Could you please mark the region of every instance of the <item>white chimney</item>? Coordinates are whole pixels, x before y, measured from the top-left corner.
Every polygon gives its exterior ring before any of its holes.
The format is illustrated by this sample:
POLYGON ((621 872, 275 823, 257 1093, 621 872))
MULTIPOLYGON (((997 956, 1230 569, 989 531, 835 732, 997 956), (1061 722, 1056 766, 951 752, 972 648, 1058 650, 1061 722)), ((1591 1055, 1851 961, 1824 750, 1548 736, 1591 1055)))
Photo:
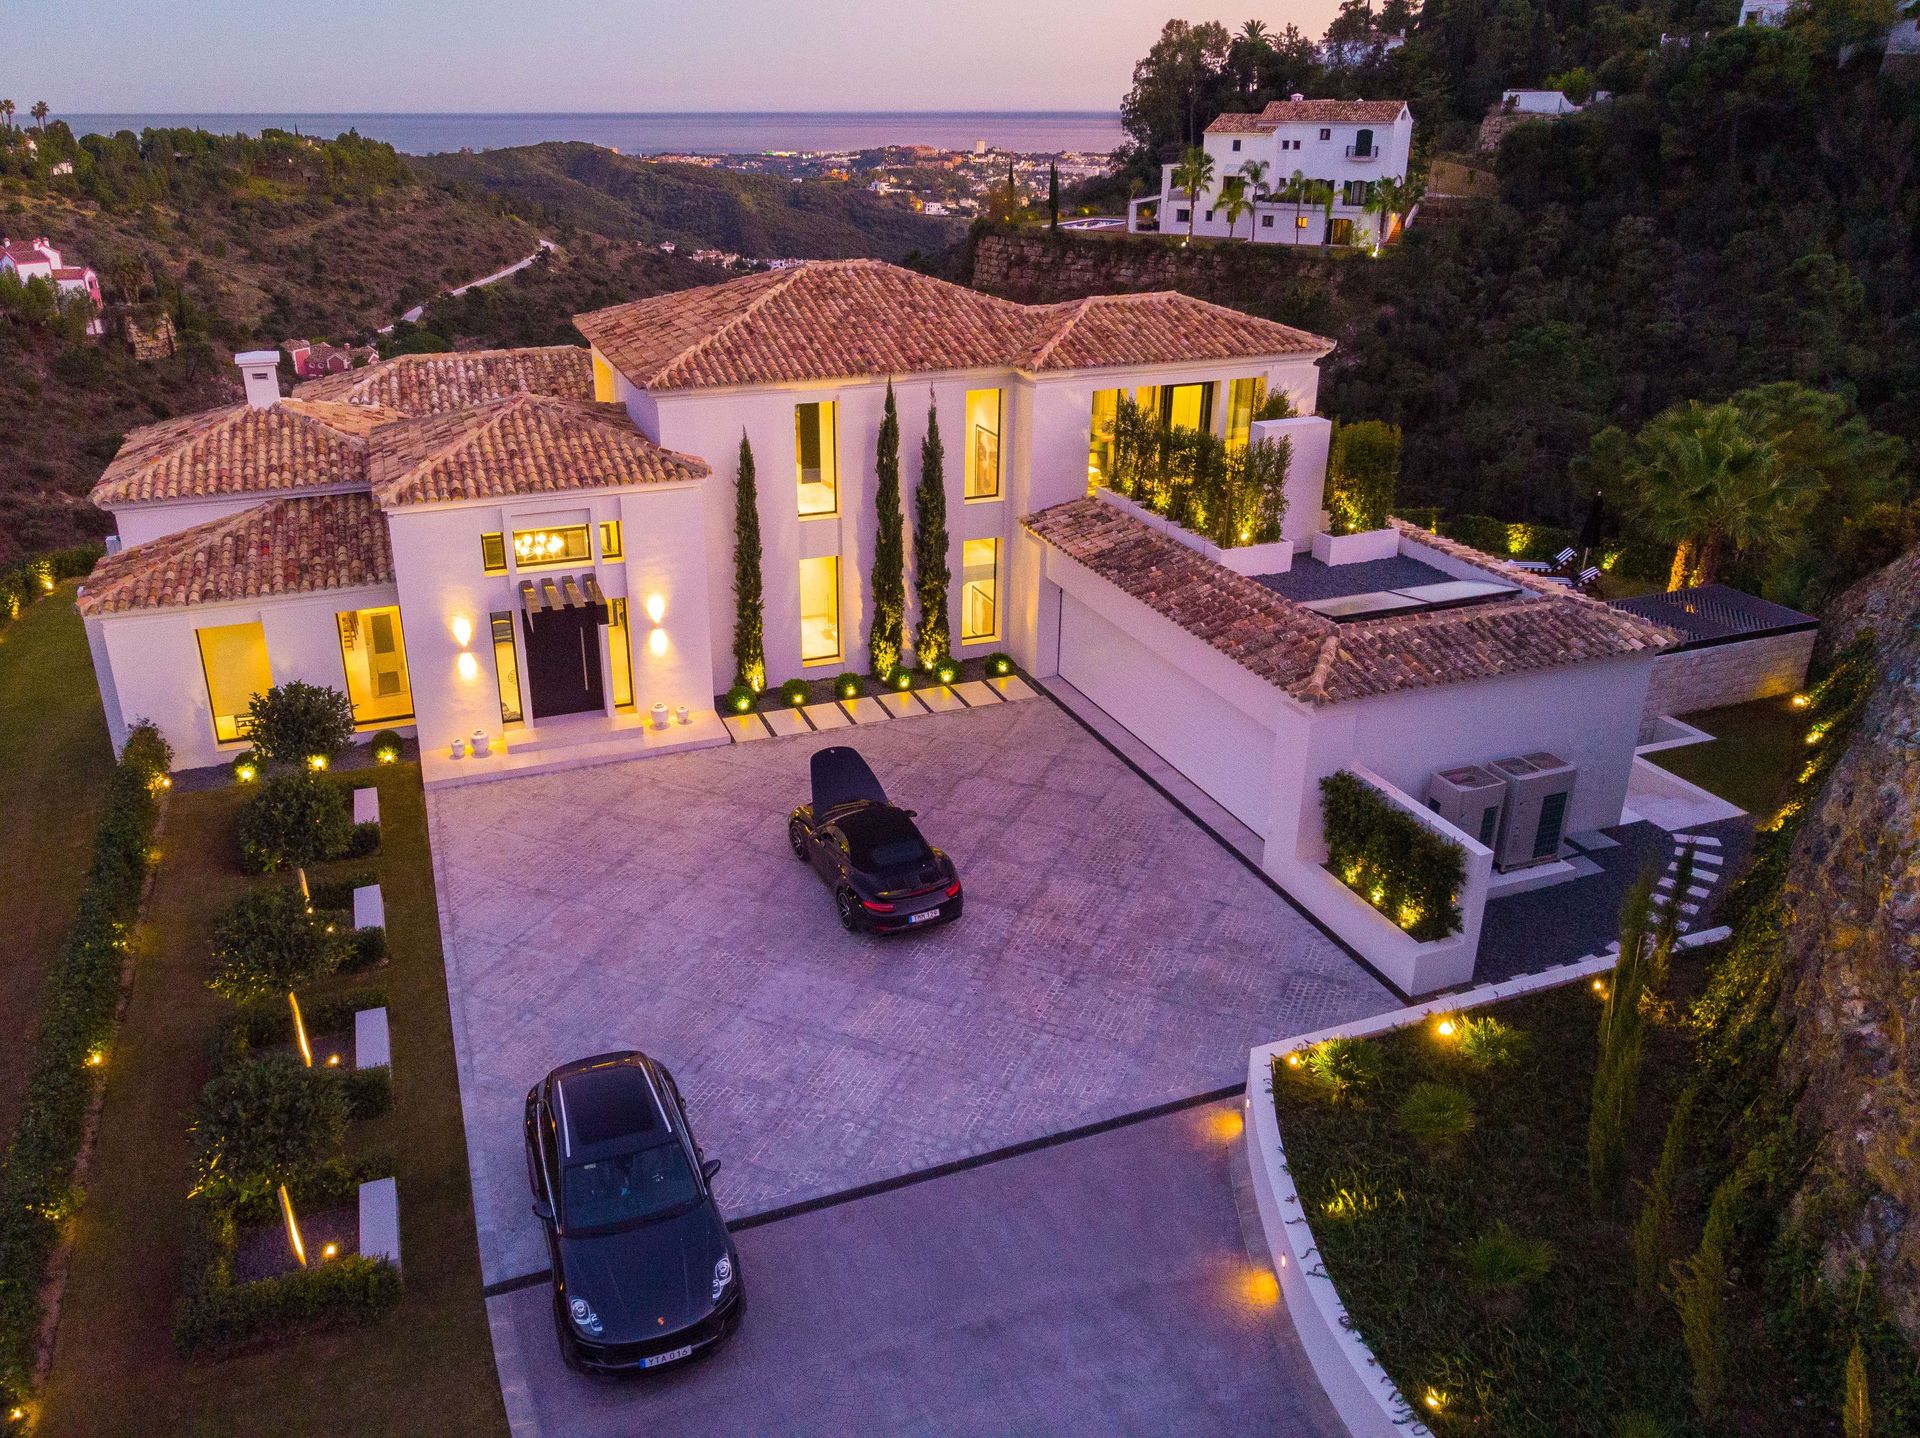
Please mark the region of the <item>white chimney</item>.
POLYGON ((280 396, 278 377, 279 353, 276 349, 237 353, 233 360, 242 372, 247 404, 254 409, 267 409, 279 402, 280 396))
POLYGON ((1303 102, 1305 98, 1303 94, 1299 93, 1295 93, 1290 96, 1292 103, 1299 103, 1303 102))

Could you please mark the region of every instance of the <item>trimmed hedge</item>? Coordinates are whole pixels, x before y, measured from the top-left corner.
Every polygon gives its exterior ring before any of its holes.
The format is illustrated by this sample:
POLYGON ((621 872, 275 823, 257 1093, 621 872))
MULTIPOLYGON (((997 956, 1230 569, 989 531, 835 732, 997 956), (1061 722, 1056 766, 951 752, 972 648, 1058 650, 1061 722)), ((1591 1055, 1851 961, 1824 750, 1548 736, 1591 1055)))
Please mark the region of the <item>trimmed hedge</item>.
POLYGON ((1343 770, 1321 779, 1322 812, 1329 870, 1418 942, 1442 939, 1463 927, 1457 898, 1465 875, 1465 851, 1394 804, 1358 776, 1343 770))
POLYGON ((1124 396, 1119 401, 1113 432, 1113 457, 1106 483, 1111 489, 1224 548, 1278 541, 1286 508, 1285 482, 1291 459, 1291 443, 1285 438, 1229 447, 1224 438, 1203 430, 1171 427, 1124 396))
POLYGON ((1400 470, 1402 442, 1400 427, 1376 420, 1334 424, 1327 475, 1326 502, 1336 533, 1351 534, 1385 528, 1392 508, 1400 470))
POLYGON ((350 800, 345 786, 306 769, 269 778, 250 803, 238 826, 242 865, 251 873, 266 873, 344 856, 354 842, 350 800))
POLYGON ((40 1293, 62 1221, 79 1200, 72 1178, 89 1107, 98 1089, 99 1071, 88 1064, 89 1055, 103 1048, 113 1031, 126 956, 126 935, 138 911, 172 751, 152 724, 140 723, 130 733, 107 790, 88 883, 65 946, 48 977, 32 1073, 0 1182, 0 1411, 24 1400, 30 1384, 41 1315, 40 1293))
POLYGON ((89 544, 56 551, 20 562, 0 571, 0 618, 16 619, 24 609, 47 595, 60 580, 87 576, 104 553, 103 545, 89 544))

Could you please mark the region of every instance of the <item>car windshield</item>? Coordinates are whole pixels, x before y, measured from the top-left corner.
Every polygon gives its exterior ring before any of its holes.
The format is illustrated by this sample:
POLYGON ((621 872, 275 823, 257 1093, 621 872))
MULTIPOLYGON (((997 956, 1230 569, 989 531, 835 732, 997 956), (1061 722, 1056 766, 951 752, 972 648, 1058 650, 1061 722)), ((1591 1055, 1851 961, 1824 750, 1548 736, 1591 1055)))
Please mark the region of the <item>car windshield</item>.
POLYGON ((927 846, 910 820, 898 810, 873 808, 850 817, 841 826, 847 836, 853 861, 861 870, 880 871, 916 864, 929 856, 927 846))
POLYGON ((565 1221, 573 1229, 596 1229, 627 1225, 672 1213, 690 1206, 699 1197, 695 1177, 678 1142, 668 1141, 630 1152, 567 1165, 563 1177, 565 1221))

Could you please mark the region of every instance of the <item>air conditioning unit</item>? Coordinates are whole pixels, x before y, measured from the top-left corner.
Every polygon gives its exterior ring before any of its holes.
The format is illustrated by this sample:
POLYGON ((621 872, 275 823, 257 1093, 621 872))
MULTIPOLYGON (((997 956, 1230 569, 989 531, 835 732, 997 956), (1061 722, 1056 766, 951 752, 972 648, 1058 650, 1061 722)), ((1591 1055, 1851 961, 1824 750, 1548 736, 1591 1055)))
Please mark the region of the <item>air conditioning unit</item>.
POLYGON ((1477 765, 1466 765, 1436 772, 1429 780, 1427 806, 1456 828, 1473 837, 1490 850, 1494 847, 1507 788, 1502 778, 1477 765))
POLYGON ((1504 820, 1495 850, 1496 866, 1504 871, 1552 861, 1557 857, 1577 776, 1577 768, 1545 751, 1494 760, 1488 767, 1505 782, 1507 797, 1504 820))

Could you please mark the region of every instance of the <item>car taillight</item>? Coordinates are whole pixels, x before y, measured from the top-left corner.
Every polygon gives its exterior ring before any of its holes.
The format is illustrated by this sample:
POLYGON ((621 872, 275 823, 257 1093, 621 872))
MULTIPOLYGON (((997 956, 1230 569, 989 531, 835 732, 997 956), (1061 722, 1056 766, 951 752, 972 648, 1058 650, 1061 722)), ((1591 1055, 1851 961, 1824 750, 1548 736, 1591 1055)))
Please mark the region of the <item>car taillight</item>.
POLYGON ((954 898, 959 896, 961 891, 961 883, 957 879, 945 890, 945 897, 950 898, 954 898))
POLYGON ((863 899, 861 901, 863 907, 870 912, 879 913, 894 913, 894 904, 863 899))

